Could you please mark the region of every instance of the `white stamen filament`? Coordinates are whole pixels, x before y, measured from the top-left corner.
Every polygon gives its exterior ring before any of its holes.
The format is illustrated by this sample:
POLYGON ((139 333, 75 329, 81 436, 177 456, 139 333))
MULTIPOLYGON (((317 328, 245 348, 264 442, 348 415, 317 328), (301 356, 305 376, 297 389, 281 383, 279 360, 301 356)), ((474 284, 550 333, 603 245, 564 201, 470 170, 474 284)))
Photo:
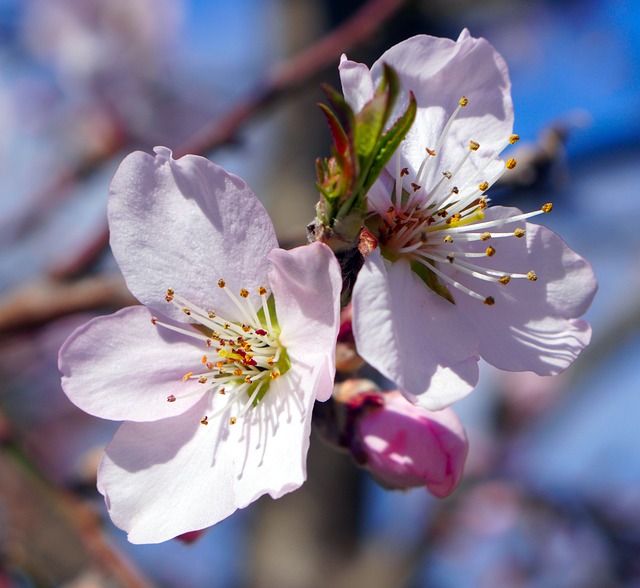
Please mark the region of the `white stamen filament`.
MULTIPOLYGON (((481 259, 494 256, 496 250, 491 245, 475 251, 459 251, 449 246, 453 242, 470 243, 508 237, 521 238, 525 233, 524 225, 510 232, 503 230, 491 234, 487 229, 499 229, 505 225, 523 221, 550 211, 552 204, 546 204, 536 211, 517 214, 507 218, 484 220, 489 199, 484 195, 488 188, 506 172, 516 166, 516 159, 510 159, 496 170, 496 157, 489 156, 481 169, 469 163, 473 153, 479 150, 480 144, 471 139, 464 153, 452 167, 442 171, 442 177, 436 178, 437 167, 430 176, 434 181, 432 187, 426 185, 428 166, 443 165, 442 160, 451 127, 462 107, 466 106, 467 100, 463 97, 442 130, 434 149, 426 149, 427 153, 420 165, 414 181, 409 183, 412 189, 405 192, 406 201, 402 204, 402 193, 406 171, 402 166, 400 150, 396 154, 394 191, 390 196, 391 208, 379 218, 385 223, 377 236, 383 252, 388 251, 391 261, 399 255, 421 263, 447 284, 489 305, 495 304, 494 296, 484 296, 460 283, 449 275, 451 269, 487 282, 508 285, 512 278, 537 280, 536 272, 514 273, 483 267, 481 259)), ((503 148, 518 141, 517 135, 511 135, 505 142, 503 148)))
POLYGON ((267 289, 260 287, 259 292, 266 325, 262 324, 246 290, 241 290, 240 296, 246 300, 244 304, 229 292, 224 281, 220 279, 219 287, 224 290, 237 308, 246 324, 239 324, 219 316, 214 311, 207 311, 191 303, 172 289, 167 290, 166 301, 181 310, 194 321, 193 330, 160 321, 152 316, 152 323, 197 340, 204 343, 204 355, 193 362, 206 368, 194 370, 181 377, 183 381, 198 381, 200 385, 182 394, 172 394, 165 400, 173 402, 196 395, 209 395, 219 392, 215 397, 224 396, 224 405, 211 414, 204 416, 200 422, 205 425, 228 410, 244 398, 244 403, 237 416, 230 417, 230 424, 234 424, 238 418, 246 414, 252 406, 260 404, 270 385, 270 379, 277 379, 288 367, 288 363, 280 366, 283 350, 275 336, 274 324, 268 306, 267 289), (204 328, 204 333, 198 330, 197 324, 204 328))

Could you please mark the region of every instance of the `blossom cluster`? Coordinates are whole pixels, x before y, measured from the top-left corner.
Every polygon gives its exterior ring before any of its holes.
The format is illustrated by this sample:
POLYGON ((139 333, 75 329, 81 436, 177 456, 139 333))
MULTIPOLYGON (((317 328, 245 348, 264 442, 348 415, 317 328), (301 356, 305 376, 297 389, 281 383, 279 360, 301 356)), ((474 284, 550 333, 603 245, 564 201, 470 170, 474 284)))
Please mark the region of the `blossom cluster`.
MULTIPOLYGON (((244 181, 202 157, 190 155, 175 160, 167 147, 128 155, 115 174, 108 197, 111 247, 129 288, 141 304, 95 320, 75 331, 60 350, 64 392, 80 409, 99 417, 124 422, 105 451, 97 477, 113 522, 127 532, 132 543, 159 542, 213 525, 266 493, 277 498, 303 484, 313 415, 335 446, 347 451, 383 485, 392 488, 424 486, 436 496, 448 496, 460 481, 468 446, 463 427, 449 406, 470 392, 477 383, 480 358, 504 370, 554 375, 568 367, 590 340, 590 325, 579 317, 588 309, 597 287, 590 265, 549 229, 528 221, 553 209, 547 201, 532 213, 490 204, 486 191, 517 162, 500 154, 516 140, 507 64, 489 43, 464 31, 456 41, 416 35, 388 50, 371 68, 343 57, 339 68, 344 98, 329 90, 331 107, 323 108, 336 143, 332 157, 318 163, 320 198, 309 244, 288 251, 279 248, 269 215, 244 181), (346 395, 334 387, 337 342, 350 341, 357 356, 395 384, 396 391, 372 389, 346 395), (315 403, 329 401, 332 409, 316 413, 315 403)), ((343 368, 343 375, 354 377, 359 361, 343 368)))

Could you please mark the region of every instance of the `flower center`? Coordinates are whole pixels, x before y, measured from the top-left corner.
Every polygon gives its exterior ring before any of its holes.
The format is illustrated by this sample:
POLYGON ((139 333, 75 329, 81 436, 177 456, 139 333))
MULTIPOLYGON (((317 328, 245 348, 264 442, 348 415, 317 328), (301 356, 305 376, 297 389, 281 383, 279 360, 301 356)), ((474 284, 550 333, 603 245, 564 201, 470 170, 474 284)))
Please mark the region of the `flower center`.
MULTIPOLYGON (((502 226, 527 219, 551 211, 553 205, 549 202, 536 211, 485 221, 485 211, 489 201, 484 192, 507 170, 515 168, 516 159, 508 159, 502 169, 489 178, 485 177, 491 164, 496 163, 493 157, 485 167, 470 164, 481 147, 477 141, 470 139, 465 153, 451 169, 441 169, 440 154, 452 124, 461 109, 467 106, 469 100, 463 97, 444 128, 434 148, 425 147, 426 154, 413 181, 409 182, 410 189, 405 188, 405 176, 409 176, 409 168, 402 167, 400 152, 396 155, 395 187, 390 197, 390 206, 385 214, 373 221, 383 256, 393 262, 402 257, 411 260, 413 270, 437 293, 454 302, 447 286, 452 287, 491 306, 496 302, 492 296, 484 296, 463 284, 441 269, 443 265, 481 280, 506 285, 513 279, 538 280, 535 271, 516 273, 487 268, 477 261, 483 258, 492 257, 496 254, 495 239, 506 237, 523 238, 526 229, 519 227, 509 232, 499 231, 502 226), (434 166, 441 171, 431 185, 426 185, 429 166, 434 166), (458 245, 475 241, 480 246, 461 249, 458 245)), ((519 140, 518 136, 512 134, 505 142, 503 149, 519 140)))
POLYGON ((194 361, 194 370, 181 377, 183 381, 197 380, 204 387, 200 390, 177 396, 173 394, 166 398, 169 403, 194 394, 209 394, 214 400, 215 410, 201 419, 201 424, 207 425, 209 421, 234 408, 237 412, 228 419, 232 425, 251 408, 256 406, 263 400, 269 389, 270 383, 285 373, 291 365, 286 350, 279 342, 279 332, 272 297, 268 297, 266 288, 259 287, 260 306, 257 311, 250 299, 250 293, 245 289, 241 289, 239 299, 230 291, 222 279, 217 283, 238 309, 243 322, 230 321, 220 316, 213 310, 205 310, 189 302, 170 288, 166 293, 165 300, 179 308, 194 321, 191 325, 192 330, 161 322, 156 317, 152 317, 152 323, 201 341, 204 353, 198 362, 194 361))

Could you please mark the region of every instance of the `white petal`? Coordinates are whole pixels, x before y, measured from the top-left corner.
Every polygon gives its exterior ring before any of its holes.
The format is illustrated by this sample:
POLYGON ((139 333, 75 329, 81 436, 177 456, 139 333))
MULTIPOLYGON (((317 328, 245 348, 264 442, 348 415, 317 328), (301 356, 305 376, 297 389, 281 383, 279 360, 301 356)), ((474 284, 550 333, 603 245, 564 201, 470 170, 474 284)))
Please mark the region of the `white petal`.
POLYGON ((171 288, 194 304, 204 307, 215 307, 215 311, 233 320, 238 312, 217 285, 218 279, 224 278, 234 293, 245 287, 252 292, 265 283, 268 266, 266 255, 277 243, 273 227, 265 209, 242 180, 202 157, 189 155, 174 161, 168 148, 157 147, 155 157, 138 151, 125 158, 115 175, 110 187, 109 216, 112 249, 132 293, 144 304, 177 320, 185 321, 185 314, 163 301, 166 289, 171 288))
MULTIPOLYGON (((299 487, 306 479, 306 456, 308 448, 313 399, 311 394, 292 388, 292 379, 302 377, 295 368, 273 383, 263 402, 231 426, 228 420, 231 411, 205 425, 199 424, 208 407, 204 400, 180 416, 151 423, 124 423, 106 450, 98 474, 98 486, 105 499, 114 523, 129 533, 129 540, 134 543, 158 543, 189 531, 206 528, 227 517, 239 508, 243 508, 265 493, 277 498, 299 487)), ((314 383, 297 381, 298 386, 312 387, 314 383)))
POLYGON ((501 151, 512 131, 513 121, 513 110, 507 66, 502 58, 485 39, 473 38, 463 32, 457 42, 447 39, 421 35, 406 40, 386 51, 371 69, 374 85, 378 83, 382 74, 382 62, 392 66, 399 74, 403 91, 392 121, 407 107, 409 90, 414 93, 418 107, 415 121, 401 148, 410 169, 407 184, 415 179, 416 173, 425 156, 425 148, 435 149, 438 139, 462 96, 468 97, 468 105, 460 111, 448 134, 443 147, 437 155, 437 165, 430 165, 427 185, 431 186, 440 179, 441 171, 451 171, 468 150, 469 140, 480 142, 480 149, 473 154, 467 175, 474 173, 501 151))
POLYGON ((335 371, 335 350, 340 321, 340 294, 342 283, 340 267, 332 251, 323 243, 314 243, 288 251, 275 248, 268 257, 274 265, 269 275, 281 331, 280 339, 291 358, 314 367, 319 373, 321 389, 317 390, 318 400, 323 401, 331 396, 335 371))
POLYGON ((202 349, 198 348, 197 341, 151 324, 150 312, 145 307, 128 307, 112 315, 96 318, 76 330, 60 349, 59 368, 63 375, 62 382, 63 389, 72 402, 87 413, 103 418, 114 420, 149 421, 166 418, 185 411, 198 401, 199 395, 194 395, 171 403, 166 401, 169 395, 180 396, 203 388, 196 380, 182 381, 182 376, 201 367, 202 349))
POLYGON ((349 60, 343 55, 340 62, 339 71, 344 96, 348 104, 358 113, 366 103, 373 98, 374 92, 373 84, 370 71, 366 65, 349 60))
MULTIPOLYGON (((533 269, 538 277, 534 283, 526 279, 513 279, 506 285, 485 282, 454 271, 446 264, 441 268, 461 282, 485 296, 494 296, 495 304, 490 307, 464 294, 454 292, 456 305, 469 323, 477 329, 482 357, 500 369, 515 371, 529 370, 542 375, 556 374, 568 367, 590 340, 591 330, 587 322, 578 319, 589 307, 598 287, 591 266, 570 248, 552 231, 540 225, 526 223, 526 238, 499 238, 494 245, 496 252, 492 257, 479 258, 478 265, 507 273, 526 273, 533 269)), ((521 212, 517 209, 496 206, 487 209, 485 220, 510 217, 521 212)), ((475 242, 461 245, 460 249, 471 250, 486 247, 486 243, 475 242)), ((510 232, 517 226, 524 227, 524 222, 507 224, 495 230, 510 232)))
POLYGON ((405 259, 390 264, 382 258, 379 249, 368 256, 358 276, 353 294, 353 325, 358 353, 369 363, 384 375, 395 382, 402 391, 412 399, 421 394, 425 395, 426 406, 431 409, 441 408, 468 394, 477 382, 477 342, 474 332, 461 318, 455 306, 428 288, 414 273, 405 259))

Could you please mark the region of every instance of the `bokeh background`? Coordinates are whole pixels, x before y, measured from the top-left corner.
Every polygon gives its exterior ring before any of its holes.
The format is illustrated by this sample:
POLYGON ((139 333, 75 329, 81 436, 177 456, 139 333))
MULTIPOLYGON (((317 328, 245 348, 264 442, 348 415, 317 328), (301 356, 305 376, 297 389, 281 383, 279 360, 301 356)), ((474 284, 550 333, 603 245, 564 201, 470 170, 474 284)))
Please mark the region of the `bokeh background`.
POLYGON ((640 5, 636 0, 433 0, 359 2, 341 0, 0 0, 0 588, 43 586, 100 587, 426 587, 636 588, 640 586, 640 5), (392 44, 418 32, 455 38, 466 25, 474 36, 484 36, 503 54, 510 68, 516 114, 518 173, 492 191, 493 200, 531 209, 550 199, 556 206, 543 220, 594 265, 601 289, 587 317, 595 327, 592 344, 566 373, 556 378, 502 373, 483 365, 480 388, 455 407, 467 427, 471 448, 463 483, 451 497, 438 501, 420 489, 405 493, 384 491, 345 457, 313 438, 306 486, 276 502, 266 497, 188 543, 176 540, 156 546, 133 546, 110 522, 95 487, 95 469, 101 450, 118 425, 82 415, 62 395, 56 365, 58 348, 71 330, 91 317, 131 303, 106 244, 105 213, 108 181, 125 153, 163 143, 179 151, 192 147, 246 179, 271 212, 282 244, 301 243, 315 203, 314 159, 328 154, 330 139, 315 103, 322 98, 320 81, 338 85, 336 68, 340 52, 370 64, 392 44), (327 36, 354 19, 359 25, 344 37, 327 36), (376 8, 364 16, 357 11, 367 4, 376 8))

